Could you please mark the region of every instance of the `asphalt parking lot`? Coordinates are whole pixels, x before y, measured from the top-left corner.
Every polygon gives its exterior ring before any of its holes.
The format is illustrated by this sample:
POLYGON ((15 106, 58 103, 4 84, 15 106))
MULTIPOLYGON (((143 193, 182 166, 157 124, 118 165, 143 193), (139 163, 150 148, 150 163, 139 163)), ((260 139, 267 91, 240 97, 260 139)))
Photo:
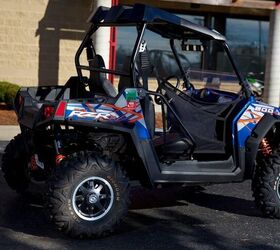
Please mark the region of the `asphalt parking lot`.
MULTIPOLYGON (((249 181, 239 184, 214 185, 199 189, 185 188, 164 188, 151 191, 138 187, 133 187, 131 195, 131 205, 128 215, 118 231, 109 237, 95 240, 78 240, 70 239, 54 229, 45 217, 42 205, 42 197, 38 191, 23 197, 15 193, 8 188, 1 174, 0 176, 0 194, 1 198, 0 211, 0 249, 123 249, 257 249, 280 249, 280 221, 264 218, 254 204, 251 194, 249 181)), ((0 141, 0 151, 2 151, 6 143, 0 141)))

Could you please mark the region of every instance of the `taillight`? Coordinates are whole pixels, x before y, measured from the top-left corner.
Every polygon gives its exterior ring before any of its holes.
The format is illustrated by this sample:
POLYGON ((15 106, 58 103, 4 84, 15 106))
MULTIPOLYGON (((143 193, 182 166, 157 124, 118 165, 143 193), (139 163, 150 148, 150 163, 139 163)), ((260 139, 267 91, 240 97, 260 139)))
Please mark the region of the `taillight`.
POLYGON ((15 110, 16 111, 18 115, 20 115, 23 109, 24 103, 24 97, 22 97, 19 93, 19 91, 17 94, 14 102, 15 110))
POLYGON ((55 114, 55 117, 58 118, 64 118, 65 115, 65 111, 67 106, 67 102, 65 101, 60 101, 60 102, 57 107, 55 114))
POLYGON ((23 97, 20 95, 19 94, 18 103, 20 107, 24 102, 24 97, 23 97))
POLYGON ((49 118, 53 116, 55 111, 54 107, 50 106, 45 106, 44 108, 43 115, 45 119, 49 118))

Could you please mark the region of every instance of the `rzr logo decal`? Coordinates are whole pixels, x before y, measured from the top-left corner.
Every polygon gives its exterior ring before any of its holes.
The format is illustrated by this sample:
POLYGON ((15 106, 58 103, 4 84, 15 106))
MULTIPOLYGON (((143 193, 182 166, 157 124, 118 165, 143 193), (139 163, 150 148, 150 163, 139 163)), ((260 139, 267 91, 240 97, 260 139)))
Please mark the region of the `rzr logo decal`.
POLYGON ((67 118, 71 118, 75 117, 80 118, 94 118, 96 120, 113 120, 118 118, 118 117, 115 113, 111 112, 110 113, 94 112, 87 112, 83 111, 73 110, 68 116, 67 118))
POLYGON ((99 120, 97 121, 119 122, 134 123, 143 120, 143 115, 140 108, 138 112, 134 110, 139 109, 139 104, 133 105, 133 109, 128 108, 127 106, 123 107, 119 107, 111 104, 104 104, 104 105, 84 103, 85 104, 68 104, 66 114, 66 119, 73 120, 90 120, 94 121, 99 120))

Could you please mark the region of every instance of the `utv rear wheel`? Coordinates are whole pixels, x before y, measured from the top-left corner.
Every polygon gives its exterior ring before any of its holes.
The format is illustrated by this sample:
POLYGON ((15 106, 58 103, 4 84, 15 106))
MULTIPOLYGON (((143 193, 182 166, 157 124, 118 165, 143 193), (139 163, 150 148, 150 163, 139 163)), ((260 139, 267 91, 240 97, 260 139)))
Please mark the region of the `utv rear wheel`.
POLYGON ((280 219, 280 149, 268 157, 264 157, 260 160, 258 162, 257 168, 255 174, 252 184, 253 195, 255 198, 256 205, 261 209, 265 216, 272 217, 280 219))
POLYGON ((2 160, 2 170, 4 174, 4 177, 10 187, 20 193, 23 193, 28 187, 30 181, 28 173, 28 163, 30 156, 28 150, 26 149, 24 137, 22 134, 18 134, 14 139, 12 139, 6 147, 2 160))
POLYGON ((96 237, 100 237, 112 232, 127 210, 128 203, 129 189, 128 181, 118 164, 108 158, 95 156, 93 153, 79 153, 73 155, 64 161, 61 166, 57 170, 49 182, 48 207, 51 217, 59 229, 74 237, 83 238, 96 237))

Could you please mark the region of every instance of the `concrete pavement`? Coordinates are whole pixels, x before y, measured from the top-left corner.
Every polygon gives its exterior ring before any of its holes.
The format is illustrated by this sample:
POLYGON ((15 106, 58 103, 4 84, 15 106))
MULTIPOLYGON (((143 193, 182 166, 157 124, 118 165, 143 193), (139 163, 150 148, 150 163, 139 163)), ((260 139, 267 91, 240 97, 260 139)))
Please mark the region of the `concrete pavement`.
POLYGON ((0 125, 0 141, 9 141, 15 136, 19 133, 20 133, 20 129, 19 126, 15 125, 0 125))
MULTIPOLYGON (((46 218, 43 208, 42 188, 32 187, 33 192, 23 197, 18 195, 8 187, 1 173, 0 175, 0 194, 2 198, 0 209, 0 249, 78 249, 108 249, 112 250, 139 249, 229 249, 245 249, 252 250, 261 249, 275 250, 280 249, 280 235, 279 231, 280 221, 263 217, 259 210, 255 206, 251 195, 250 182, 232 184, 216 185, 194 191, 188 188, 166 188, 151 191, 138 187, 133 188, 131 194, 131 204, 129 212, 124 222, 114 234, 106 238, 94 240, 74 240, 55 230, 51 224, 46 218)), ((7 143, 20 131, 18 126, 0 126, 0 169, 2 154, 7 143)))
MULTIPOLYGON (((124 221, 114 234, 106 238, 93 240, 74 240, 55 230, 52 225, 46 218, 43 208, 42 188, 35 186, 31 187, 32 192, 21 196, 10 189, 0 173, 0 195, 1 199, 0 212, 0 249, 59 249, 63 250, 88 249, 112 250, 149 249, 174 249, 178 250, 193 249, 232 249, 261 250, 265 249, 272 250, 280 249, 280 235, 279 231, 280 221, 263 217, 260 211, 255 207, 250 190, 250 181, 233 184, 215 185, 199 189, 173 187, 160 189, 151 191, 140 187, 133 187, 131 193, 131 204, 129 212, 124 221)), ((0 141, 0 149, 4 148, 7 142, 0 141)), ((11 130, 7 130, 11 136, 11 130)))
POLYGON ((137 250, 158 249, 182 250, 191 249, 211 249, 215 250, 230 249, 261 250, 265 249, 272 250, 280 249, 279 220, 274 220, 262 217, 261 213, 256 209, 252 200, 250 189, 250 182, 239 184, 214 185, 204 190, 194 192, 186 188, 167 188, 151 191, 138 187, 133 188, 131 194, 131 207, 125 220, 114 234, 106 238, 93 240, 74 240, 55 230, 50 222, 46 219, 42 205, 43 201, 41 194, 37 192, 23 196, 19 196, 8 188, 2 176, 0 176, 0 194, 2 198, 0 209, 0 249, 50 249, 73 250, 78 249, 119 250, 133 249, 137 250))

